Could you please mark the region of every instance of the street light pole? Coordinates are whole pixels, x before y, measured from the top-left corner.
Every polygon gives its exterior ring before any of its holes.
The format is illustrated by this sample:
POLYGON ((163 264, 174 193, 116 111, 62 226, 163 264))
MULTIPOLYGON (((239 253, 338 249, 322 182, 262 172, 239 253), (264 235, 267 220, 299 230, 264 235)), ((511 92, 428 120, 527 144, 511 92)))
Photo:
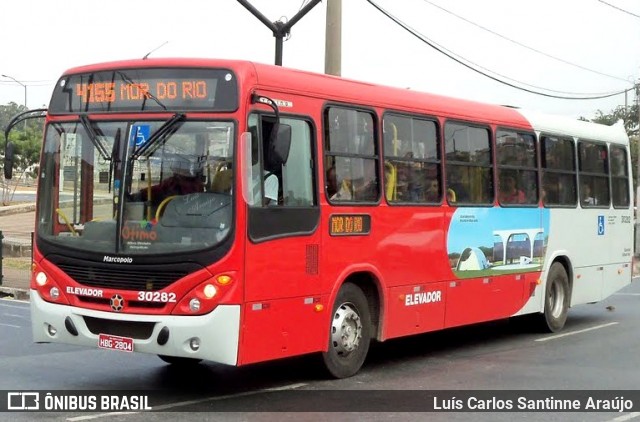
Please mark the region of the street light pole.
POLYGON ((12 80, 20 85, 24 88, 24 104, 26 110, 27 108, 27 85, 19 81, 13 77, 8 75, 2 74, 1 76, 12 80))

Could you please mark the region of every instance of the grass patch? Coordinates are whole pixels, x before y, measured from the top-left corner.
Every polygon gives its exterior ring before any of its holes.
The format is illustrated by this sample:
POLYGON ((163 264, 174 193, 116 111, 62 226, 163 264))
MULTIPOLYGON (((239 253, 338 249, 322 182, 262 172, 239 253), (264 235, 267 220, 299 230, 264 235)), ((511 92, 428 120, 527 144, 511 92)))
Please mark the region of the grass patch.
POLYGON ((2 259, 3 267, 8 268, 23 270, 31 270, 31 258, 19 258, 7 257, 2 259))

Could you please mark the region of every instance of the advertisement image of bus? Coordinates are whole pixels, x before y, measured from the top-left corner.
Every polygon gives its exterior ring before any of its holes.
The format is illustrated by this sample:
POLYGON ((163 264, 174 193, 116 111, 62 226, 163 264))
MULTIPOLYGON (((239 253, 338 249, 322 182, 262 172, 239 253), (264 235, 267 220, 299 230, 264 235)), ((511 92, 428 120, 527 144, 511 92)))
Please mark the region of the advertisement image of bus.
MULTIPOLYGON (((563 329, 570 306, 600 301, 631 283, 633 220, 631 170, 628 138, 622 125, 607 126, 512 108, 381 86, 246 61, 203 59, 149 59, 95 64, 67 70, 57 82, 46 115, 39 175, 30 296, 33 340, 153 354, 174 365, 208 361, 237 366, 311 353, 320 354, 330 375, 340 378, 354 375, 363 364, 371 342, 511 317, 526 318, 551 333, 563 329)), ((13 147, 8 146, 6 160, 10 177, 13 147)))

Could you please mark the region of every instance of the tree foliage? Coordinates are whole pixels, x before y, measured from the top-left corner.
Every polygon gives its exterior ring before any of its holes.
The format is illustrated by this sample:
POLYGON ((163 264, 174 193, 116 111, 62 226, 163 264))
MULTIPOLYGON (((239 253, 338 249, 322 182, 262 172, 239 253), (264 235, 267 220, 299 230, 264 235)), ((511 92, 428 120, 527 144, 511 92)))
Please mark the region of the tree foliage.
MULTIPOLYGON (((9 133, 9 141, 13 142, 16 156, 16 160, 14 164, 14 170, 21 172, 25 172, 26 176, 33 178, 37 171, 37 165, 39 158, 42 142, 44 119, 29 119, 16 125, 9 133)), ((29 109, 12 102, 7 105, 0 105, 0 128, 2 128, 2 155, 4 152, 4 147, 5 143, 4 134, 5 129, 13 117, 18 114, 29 109)))
MULTIPOLYGON (((0 155, 4 156, 4 149, 7 142, 12 142, 14 146, 14 159, 13 170, 14 176, 11 181, 2 179, 1 190, 1 197, 0 202, 4 205, 8 205, 12 203, 13 195, 18 185, 22 182, 33 183, 37 175, 39 158, 42 142, 44 119, 30 119, 19 123, 11 129, 8 135, 8 139, 5 139, 5 130, 13 117, 20 113, 29 110, 25 106, 20 106, 13 102, 6 105, 0 105, 0 136, 2 140, 0 143, 0 155)), ((4 166, 4 159, 1 164, 4 166)))
POLYGON ((630 136, 638 136, 638 105, 633 105, 629 107, 620 106, 617 108, 606 114, 602 111, 598 110, 595 117, 591 121, 607 125, 614 125, 618 120, 623 120, 626 132, 630 136))

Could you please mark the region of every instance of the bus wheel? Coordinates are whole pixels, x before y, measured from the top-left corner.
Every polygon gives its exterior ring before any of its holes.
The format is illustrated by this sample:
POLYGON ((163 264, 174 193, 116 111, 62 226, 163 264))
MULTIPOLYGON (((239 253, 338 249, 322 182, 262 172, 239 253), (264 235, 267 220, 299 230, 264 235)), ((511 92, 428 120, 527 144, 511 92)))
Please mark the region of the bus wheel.
POLYGON ((554 332, 558 332, 564 327, 567 317, 568 310, 570 302, 570 294, 568 276, 563 265, 557 262, 551 266, 548 276, 545 292, 544 314, 540 316, 543 318, 541 326, 545 331, 554 332))
POLYGON ((334 307, 331 321, 328 351, 323 353, 323 361, 330 374, 337 378, 345 378, 354 375, 361 367, 366 357, 369 347, 371 336, 371 321, 367 299, 359 287, 351 283, 346 283, 339 291, 334 307))
POLYGON ((178 366, 186 366, 195 365, 201 362, 201 359, 181 357, 162 355, 157 355, 160 359, 167 363, 178 366))

